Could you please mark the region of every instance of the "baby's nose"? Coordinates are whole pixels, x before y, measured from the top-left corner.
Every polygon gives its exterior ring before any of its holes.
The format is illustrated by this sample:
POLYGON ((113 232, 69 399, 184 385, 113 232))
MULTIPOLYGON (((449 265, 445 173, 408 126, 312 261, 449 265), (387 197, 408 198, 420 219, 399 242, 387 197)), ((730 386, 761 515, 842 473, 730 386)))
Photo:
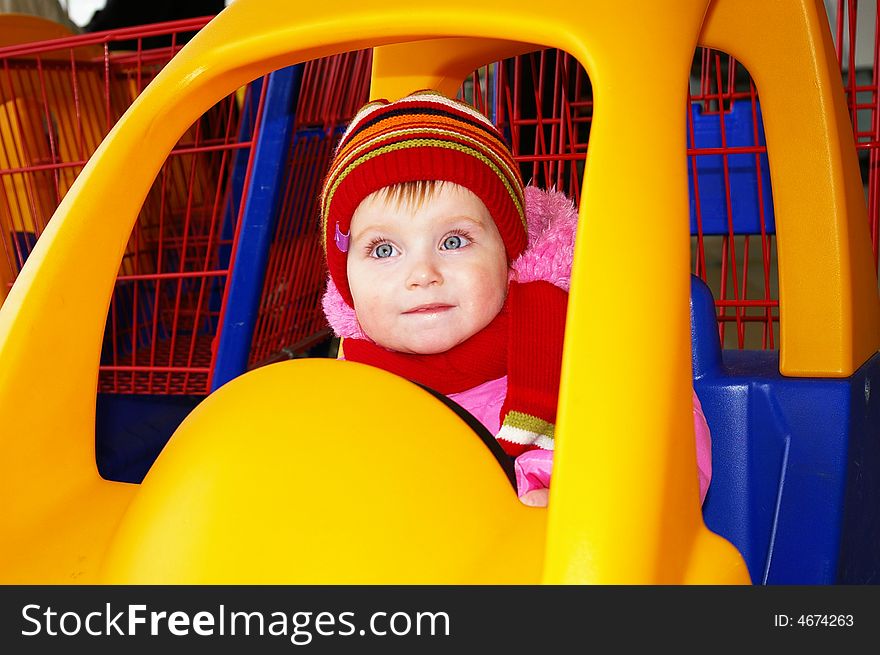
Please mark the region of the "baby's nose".
POLYGON ((407 280, 407 287, 410 288, 424 287, 442 284, 443 277, 439 267, 432 257, 418 259, 411 268, 407 280))

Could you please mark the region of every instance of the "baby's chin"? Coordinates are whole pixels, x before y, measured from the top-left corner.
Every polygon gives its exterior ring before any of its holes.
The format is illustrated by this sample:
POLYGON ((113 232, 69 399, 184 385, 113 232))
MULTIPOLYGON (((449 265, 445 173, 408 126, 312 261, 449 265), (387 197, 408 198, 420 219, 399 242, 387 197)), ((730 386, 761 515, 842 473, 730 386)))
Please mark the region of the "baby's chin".
POLYGON ((471 335, 464 336, 453 334, 427 334, 401 339, 394 339, 384 342, 374 339, 377 344, 389 350, 408 354, 431 355, 447 352, 467 339, 471 335))
POLYGON ((419 341, 413 342, 398 343, 391 346, 384 346, 390 350, 409 354, 424 355, 431 355, 445 353, 461 342, 450 340, 437 342, 433 341, 423 342, 419 341))

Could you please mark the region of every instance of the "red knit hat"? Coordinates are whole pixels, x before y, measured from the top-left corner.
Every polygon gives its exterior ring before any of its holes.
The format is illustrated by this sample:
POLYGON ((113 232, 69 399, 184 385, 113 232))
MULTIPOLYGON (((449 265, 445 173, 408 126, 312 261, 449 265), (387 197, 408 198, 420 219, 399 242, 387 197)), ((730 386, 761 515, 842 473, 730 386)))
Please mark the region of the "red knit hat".
POLYGON ((467 105, 430 90, 412 94, 394 102, 380 101, 367 104, 355 116, 340 141, 324 183, 321 196, 322 240, 330 274, 345 302, 353 305, 347 278, 346 261, 352 216, 363 199, 377 190, 400 183, 428 180, 453 182, 470 190, 485 204, 497 227, 510 262, 526 248, 528 236, 524 213, 523 186, 518 167, 499 132, 485 116, 467 105))

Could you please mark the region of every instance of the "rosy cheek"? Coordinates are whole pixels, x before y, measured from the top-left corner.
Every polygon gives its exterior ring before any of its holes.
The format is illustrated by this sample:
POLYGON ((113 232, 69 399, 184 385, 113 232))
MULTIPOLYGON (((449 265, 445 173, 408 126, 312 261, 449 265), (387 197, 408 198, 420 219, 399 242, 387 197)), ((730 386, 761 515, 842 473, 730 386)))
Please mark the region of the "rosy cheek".
POLYGON ((506 266, 502 271, 497 268, 489 268, 483 271, 479 279, 481 282, 480 289, 484 302, 492 303, 493 301, 497 303, 502 298, 506 296, 508 285, 509 284, 506 266))
POLYGON ((363 293, 356 303, 356 314, 363 330, 373 339, 380 342, 385 340, 389 324, 393 323, 394 313, 388 303, 388 299, 384 294, 376 292, 375 286, 367 293, 363 293))

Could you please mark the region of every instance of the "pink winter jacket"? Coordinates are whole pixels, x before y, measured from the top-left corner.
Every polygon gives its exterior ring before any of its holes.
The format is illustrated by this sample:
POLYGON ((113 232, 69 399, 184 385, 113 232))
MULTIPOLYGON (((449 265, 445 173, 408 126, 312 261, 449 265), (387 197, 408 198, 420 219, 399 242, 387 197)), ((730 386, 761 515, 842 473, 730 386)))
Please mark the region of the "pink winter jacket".
MULTIPOLYGON (((500 428, 500 413, 507 391, 507 378, 503 377, 462 392, 452 394, 448 396, 468 411, 486 427, 492 434, 497 434, 500 428)), ((553 452, 545 450, 528 451, 517 457, 514 464, 519 497, 534 489, 549 488, 551 473, 553 452)), ((699 485, 700 503, 705 499, 712 473, 710 432, 698 396, 693 392, 693 410, 699 485)))

